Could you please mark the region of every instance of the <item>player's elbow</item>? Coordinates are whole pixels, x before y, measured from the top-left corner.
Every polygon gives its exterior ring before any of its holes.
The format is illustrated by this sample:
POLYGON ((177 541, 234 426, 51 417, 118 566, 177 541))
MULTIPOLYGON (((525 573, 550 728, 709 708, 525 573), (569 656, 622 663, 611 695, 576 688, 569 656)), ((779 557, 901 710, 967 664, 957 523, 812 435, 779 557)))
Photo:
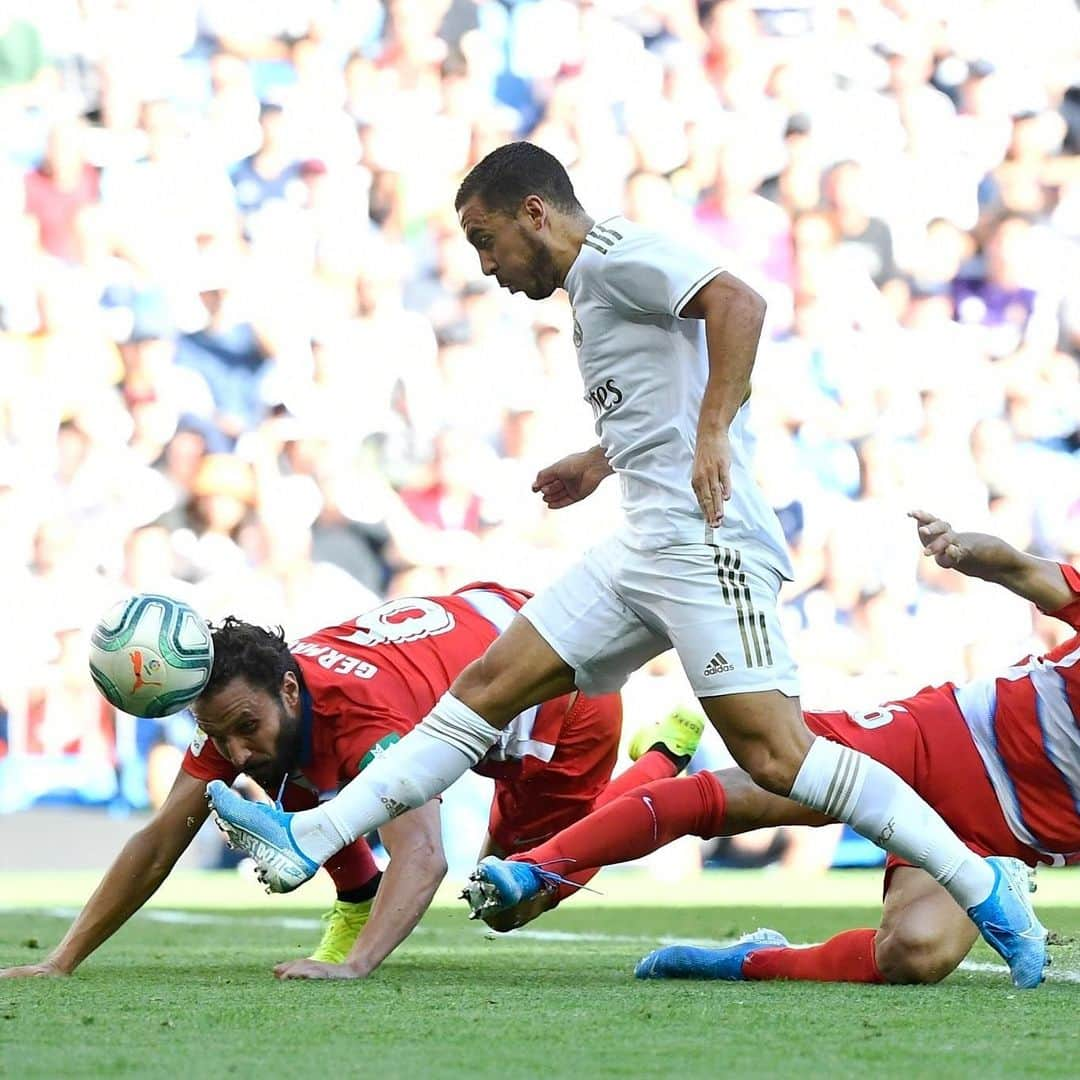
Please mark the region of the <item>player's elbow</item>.
POLYGON ((444 854, 440 851, 430 860, 429 867, 429 871, 433 885, 437 888, 446 876, 448 872, 448 864, 444 854))
POLYGON ((448 871, 448 866, 445 853, 439 840, 432 837, 418 842, 409 854, 409 862, 422 876, 424 884, 429 886, 433 892, 445 877, 448 871))
POLYGON ((175 844, 172 837, 156 821, 152 821, 135 833, 128 842, 127 853, 135 857, 135 864, 141 871, 142 879, 159 883, 170 873, 183 849, 175 844))

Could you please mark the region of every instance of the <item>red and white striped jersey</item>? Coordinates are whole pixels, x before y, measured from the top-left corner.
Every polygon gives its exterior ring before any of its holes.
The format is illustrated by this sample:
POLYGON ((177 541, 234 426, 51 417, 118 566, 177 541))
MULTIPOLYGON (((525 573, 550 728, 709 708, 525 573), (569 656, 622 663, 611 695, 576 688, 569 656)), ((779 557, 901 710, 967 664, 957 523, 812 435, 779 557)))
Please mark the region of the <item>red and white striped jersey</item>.
MULTIPOLYGON (((1045 655, 1027 658, 998 675, 951 688, 984 765, 1006 819, 1017 840, 1051 857, 1055 865, 1080 861, 1080 633, 1045 655)), ((1050 613, 1080 631, 1080 597, 1060 611, 1050 613)), ((1070 586, 1080 596, 1080 572, 1065 564, 1061 567, 1070 586)))

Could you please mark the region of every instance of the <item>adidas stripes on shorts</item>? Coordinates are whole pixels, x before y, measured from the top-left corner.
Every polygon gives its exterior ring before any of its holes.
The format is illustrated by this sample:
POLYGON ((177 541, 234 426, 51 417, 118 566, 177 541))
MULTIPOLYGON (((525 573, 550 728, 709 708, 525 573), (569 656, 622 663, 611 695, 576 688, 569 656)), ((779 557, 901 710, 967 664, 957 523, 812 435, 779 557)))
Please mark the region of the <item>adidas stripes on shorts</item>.
POLYGON ((525 604, 521 613, 576 673, 576 685, 585 694, 596 695, 618 691, 630 673, 670 647, 674 647, 697 697, 777 689, 789 696, 799 695, 798 671, 786 644, 778 616, 779 575, 743 552, 720 544, 686 543, 647 552, 629 547, 618 534, 596 546, 549 587, 525 604))

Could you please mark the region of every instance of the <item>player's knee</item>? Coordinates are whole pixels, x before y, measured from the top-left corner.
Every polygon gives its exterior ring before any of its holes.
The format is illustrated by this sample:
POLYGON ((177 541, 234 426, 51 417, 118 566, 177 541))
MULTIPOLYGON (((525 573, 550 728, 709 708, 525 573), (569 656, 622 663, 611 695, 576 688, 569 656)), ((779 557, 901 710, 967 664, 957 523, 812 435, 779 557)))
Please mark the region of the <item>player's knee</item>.
POLYGON ((731 703, 727 702, 710 712, 710 716, 723 737, 738 765, 747 772, 758 786, 773 794, 788 796, 814 738, 804 724, 797 701, 777 695, 763 702, 750 702, 749 717, 739 714, 737 704, 733 715, 731 703))
POLYGON ((891 925, 885 924, 875 938, 875 958, 878 969, 887 982, 895 984, 932 984, 940 981, 953 971, 961 959, 950 946, 947 936, 928 926, 921 925, 915 920, 901 920, 891 925))
POLYGON ((521 674, 497 655, 485 654, 465 667, 455 680, 450 689, 455 696, 495 726, 500 726, 520 711, 518 700, 521 690, 521 674))
POLYGON ((774 794, 787 796, 790 792, 802 761, 797 753, 788 752, 786 748, 763 742, 748 745, 737 757, 737 761, 757 785, 774 794))

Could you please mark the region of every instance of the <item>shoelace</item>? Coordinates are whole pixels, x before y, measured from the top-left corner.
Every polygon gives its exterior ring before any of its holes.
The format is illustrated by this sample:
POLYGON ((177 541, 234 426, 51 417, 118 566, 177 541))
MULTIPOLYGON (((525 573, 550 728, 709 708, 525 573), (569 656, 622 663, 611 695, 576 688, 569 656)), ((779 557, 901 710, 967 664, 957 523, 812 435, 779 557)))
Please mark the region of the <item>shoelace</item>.
POLYGON ((597 895, 603 895, 602 892, 586 885, 567 878, 552 870, 546 869, 550 864, 560 862, 575 862, 576 860, 564 856, 564 858, 549 860, 543 863, 529 863, 545 883, 553 886, 564 885, 580 890, 591 892, 597 895))

